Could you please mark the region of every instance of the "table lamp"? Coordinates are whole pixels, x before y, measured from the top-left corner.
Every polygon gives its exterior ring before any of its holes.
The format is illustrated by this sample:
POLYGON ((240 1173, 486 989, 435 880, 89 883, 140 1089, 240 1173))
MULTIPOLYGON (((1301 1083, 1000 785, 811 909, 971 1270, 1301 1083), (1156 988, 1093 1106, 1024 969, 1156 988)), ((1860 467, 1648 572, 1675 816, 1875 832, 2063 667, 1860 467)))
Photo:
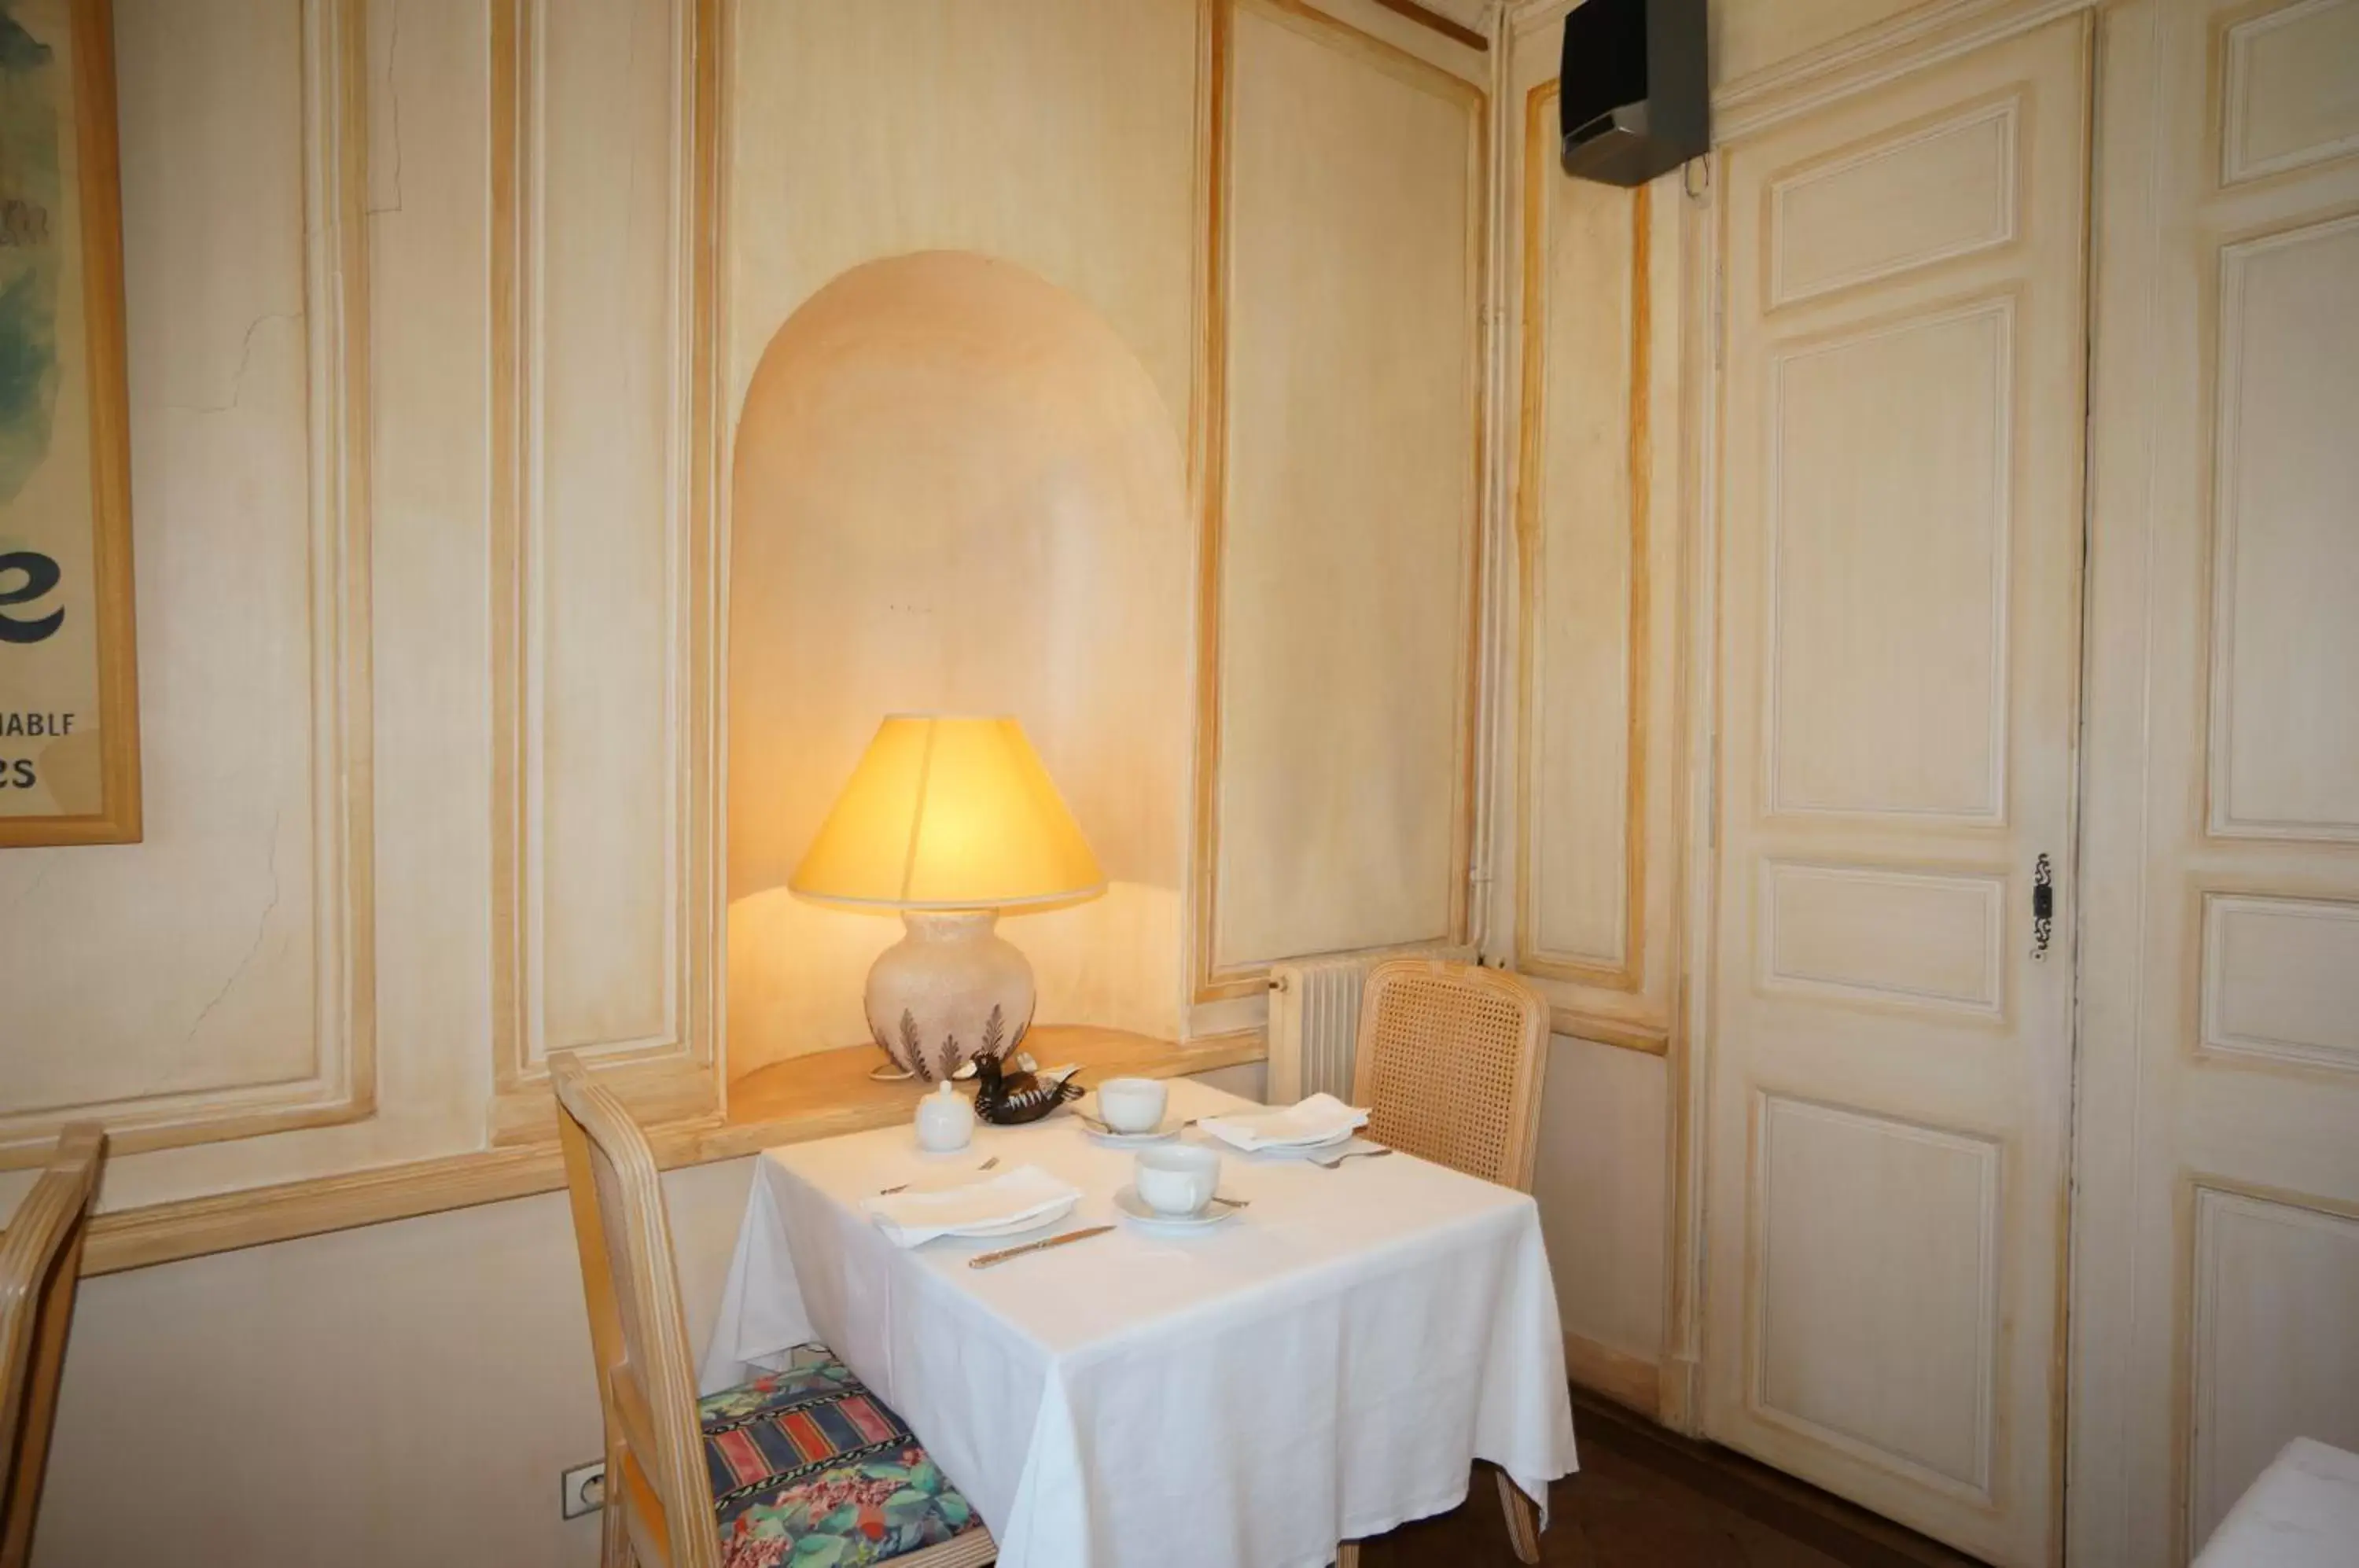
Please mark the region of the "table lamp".
POLYGON ((906 934, 876 959, 866 978, 864 1007, 873 1039, 905 1071, 929 1081, 948 1077, 976 1055, 1013 1051, 1031 1023, 1036 996, 1032 970, 1025 955, 994 931, 998 912, 1075 902, 1103 891, 1103 872, 1019 724, 1012 718, 899 714, 886 717, 788 884, 796 895, 848 908, 901 912, 906 934))

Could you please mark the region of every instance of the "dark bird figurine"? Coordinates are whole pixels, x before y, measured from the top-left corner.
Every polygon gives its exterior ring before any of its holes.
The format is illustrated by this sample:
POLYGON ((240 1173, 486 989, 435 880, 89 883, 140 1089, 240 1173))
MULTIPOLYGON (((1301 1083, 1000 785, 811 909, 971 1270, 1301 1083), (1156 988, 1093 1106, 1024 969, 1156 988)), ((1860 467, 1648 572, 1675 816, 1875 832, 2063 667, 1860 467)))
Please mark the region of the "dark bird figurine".
POLYGON ((995 1007, 984 1031, 985 1051, 973 1057, 976 1078, 974 1109, 984 1120, 997 1125, 1019 1125, 1042 1119, 1061 1105, 1081 1097, 1083 1092, 1071 1072, 1049 1081, 1023 1067, 1008 1072, 1007 1055, 1020 1046, 1024 1031, 1019 1030, 1014 1040, 1000 1043, 1004 1026, 999 1009, 995 1007))

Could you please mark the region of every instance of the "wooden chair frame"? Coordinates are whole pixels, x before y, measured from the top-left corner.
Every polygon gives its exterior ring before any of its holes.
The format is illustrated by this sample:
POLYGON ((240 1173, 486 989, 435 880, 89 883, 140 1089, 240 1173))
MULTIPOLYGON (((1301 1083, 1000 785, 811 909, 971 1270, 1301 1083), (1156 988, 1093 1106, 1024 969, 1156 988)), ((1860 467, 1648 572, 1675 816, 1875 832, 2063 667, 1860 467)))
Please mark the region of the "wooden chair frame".
MULTIPOLYGON (((1419 1151, 1462 1171, 1527 1192, 1530 1189, 1537 1143, 1540 1098, 1549 1031, 1548 1002, 1526 982, 1509 973, 1458 962, 1405 957, 1374 965, 1364 985, 1354 1065, 1353 1100, 1372 1109, 1370 1135, 1380 1142, 1407 1129, 1419 1151), (1469 1003, 1487 1004, 1495 1017, 1498 1003, 1512 1010, 1512 1035, 1500 1030, 1498 1041, 1513 1051, 1507 1078, 1508 1103, 1493 1113, 1505 1124, 1496 1158, 1482 1160, 1453 1147, 1456 1135, 1446 1106, 1381 1104, 1379 1084, 1390 1008, 1406 985, 1442 988, 1469 1003)), ((1538 1508, 1502 1470, 1495 1476, 1514 1551, 1525 1564, 1540 1562, 1538 1508)), ((1340 1544, 1337 1568, 1358 1568, 1358 1542, 1340 1544)))
POLYGON ((56 1401, 89 1214, 106 1142, 103 1128, 93 1122, 65 1127, 50 1162, 17 1209, 0 1244, 0 1434, 6 1437, 7 1464, 0 1472, 0 1568, 23 1568, 27 1562, 55 1417, 56 1401))
MULTIPOLYGON (((603 1568, 720 1568, 721 1552, 667 1212, 653 1151, 619 1098, 595 1082, 572 1052, 551 1054, 550 1071, 603 1417, 606 1479, 602 1537, 603 1568)), ((892 1559, 895 1568, 977 1568, 995 1558, 995 1543, 981 1526, 947 1541, 892 1559)))

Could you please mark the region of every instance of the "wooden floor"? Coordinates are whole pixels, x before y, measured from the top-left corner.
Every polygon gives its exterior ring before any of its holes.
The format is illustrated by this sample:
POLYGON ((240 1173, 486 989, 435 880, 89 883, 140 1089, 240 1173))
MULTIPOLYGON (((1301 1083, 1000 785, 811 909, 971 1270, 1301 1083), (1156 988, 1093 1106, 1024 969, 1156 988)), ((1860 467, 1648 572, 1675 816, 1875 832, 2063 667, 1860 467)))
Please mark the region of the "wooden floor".
MULTIPOLYGON (((1551 1487, 1549 1527, 1542 1538, 1544 1562, 1553 1568, 1976 1568, 1975 1561, 1727 1451, 1688 1442, 1608 1405, 1575 1397, 1581 1471, 1551 1487)), ((1515 1563, 1492 1482, 1479 1475, 1465 1504, 1451 1514, 1416 1522, 1363 1546, 1362 1568, 1505 1568, 1515 1563)))

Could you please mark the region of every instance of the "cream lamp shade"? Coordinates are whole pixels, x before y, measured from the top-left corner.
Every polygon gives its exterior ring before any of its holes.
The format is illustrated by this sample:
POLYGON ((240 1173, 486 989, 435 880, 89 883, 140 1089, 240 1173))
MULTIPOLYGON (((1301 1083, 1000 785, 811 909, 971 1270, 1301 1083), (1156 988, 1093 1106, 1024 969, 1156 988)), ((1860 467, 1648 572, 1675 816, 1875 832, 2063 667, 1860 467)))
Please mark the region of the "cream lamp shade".
POLYGON ((1103 891, 1104 873, 1018 722, 1011 717, 952 717, 899 713, 886 717, 788 884, 807 898, 882 909, 931 910, 1004 909, 1070 901, 1103 891))
POLYGON ((994 931, 997 912, 1078 901, 1103 891, 1103 871, 1016 719, 900 714, 886 717, 788 884, 800 897, 849 907, 901 912, 906 934, 877 958, 867 977, 864 1001, 872 1038, 905 1073, 930 1081, 949 1077, 976 1056, 1013 1053, 1030 1025, 1037 996, 1029 963, 994 931))

